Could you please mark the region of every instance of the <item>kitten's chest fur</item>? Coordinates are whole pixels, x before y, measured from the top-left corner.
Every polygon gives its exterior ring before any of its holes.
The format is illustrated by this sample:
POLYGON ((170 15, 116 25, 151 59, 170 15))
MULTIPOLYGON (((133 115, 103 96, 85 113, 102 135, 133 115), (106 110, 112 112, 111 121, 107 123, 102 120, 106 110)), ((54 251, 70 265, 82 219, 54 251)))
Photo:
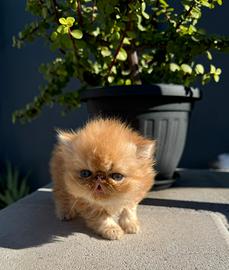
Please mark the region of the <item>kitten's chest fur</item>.
POLYGON ((104 200, 98 200, 94 199, 88 200, 84 198, 79 197, 77 198, 76 199, 76 211, 80 214, 83 212, 87 213, 100 212, 105 211, 110 215, 114 216, 120 214, 122 210, 126 207, 131 207, 135 205, 136 204, 128 199, 124 200, 122 197, 122 201, 120 198, 115 198, 104 200))

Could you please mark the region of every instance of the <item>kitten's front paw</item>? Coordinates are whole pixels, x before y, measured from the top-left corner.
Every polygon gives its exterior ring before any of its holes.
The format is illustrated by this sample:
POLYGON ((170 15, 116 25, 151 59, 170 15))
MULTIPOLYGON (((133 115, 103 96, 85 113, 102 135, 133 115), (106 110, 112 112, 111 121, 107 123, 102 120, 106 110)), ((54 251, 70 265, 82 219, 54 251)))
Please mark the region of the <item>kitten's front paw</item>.
POLYGON ((130 234, 135 234, 139 232, 140 228, 138 221, 130 221, 126 222, 120 222, 120 226, 121 226, 125 233, 130 234))
POLYGON ((105 227, 101 233, 102 236, 107 239, 112 240, 116 240, 121 239, 124 234, 123 230, 117 225, 118 226, 112 225, 114 226, 105 227))

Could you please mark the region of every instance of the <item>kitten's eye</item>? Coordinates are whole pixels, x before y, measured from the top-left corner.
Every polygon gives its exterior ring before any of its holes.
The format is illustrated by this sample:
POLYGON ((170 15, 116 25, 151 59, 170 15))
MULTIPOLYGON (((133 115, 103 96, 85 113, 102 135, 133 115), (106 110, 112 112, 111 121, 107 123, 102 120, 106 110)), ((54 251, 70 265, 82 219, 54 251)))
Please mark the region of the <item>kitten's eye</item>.
POLYGON ((118 173, 113 173, 110 175, 113 180, 117 181, 121 181, 124 177, 122 174, 118 173))
POLYGON ((83 178, 87 178, 91 176, 92 174, 93 173, 89 170, 81 170, 80 173, 80 177, 83 178))

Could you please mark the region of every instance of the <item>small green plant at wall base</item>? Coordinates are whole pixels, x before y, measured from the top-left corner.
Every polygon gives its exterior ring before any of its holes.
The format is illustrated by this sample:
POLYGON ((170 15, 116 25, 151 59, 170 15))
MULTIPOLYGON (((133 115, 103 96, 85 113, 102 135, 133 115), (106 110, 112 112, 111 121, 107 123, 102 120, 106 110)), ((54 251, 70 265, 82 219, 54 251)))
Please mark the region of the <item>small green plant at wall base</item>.
POLYGON ((18 169, 13 167, 8 161, 6 164, 5 170, 4 172, 0 171, 0 209, 5 207, 13 203, 27 195, 29 192, 29 187, 27 183, 28 175, 24 177, 21 177, 18 169))
POLYGON ((38 115, 44 105, 52 105, 56 103, 64 106, 65 110, 73 109, 80 105, 80 92, 86 88, 99 86, 168 83, 181 84, 187 86, 193 86, 198 80, 205 84, 212 80, 218 83, 221 72, 220 67, 215 67, 212 61, 212 51, 224 52, 229 50, 229 38, 220 36, 208 35, 198 26, 204 9, 212 9, 222 5, 222 0, 183 0, 179 1, 159 0, 69 0, 65 1, 51 0, 27 0, 26 9, 36 17, 35 21, 25 26, 24 30, 20 32, 17 38, 13 36, 13 46, 20 48, 27 41, 32 42, 38 38, 44 39, 53 52, 54 58, 52 62, 41 65, 40 69, 47 81, 46 85, 41 86, 40 92, 25 109, 16 111, 13 116, 13 121, 20 120, 24 122, 32 119, 38 115), (80 89, 66 90, 69 82, 72 78, 80 81, 80 89), (200 56, 204 56, 210 63, 204 66, 200 61, 200 56))

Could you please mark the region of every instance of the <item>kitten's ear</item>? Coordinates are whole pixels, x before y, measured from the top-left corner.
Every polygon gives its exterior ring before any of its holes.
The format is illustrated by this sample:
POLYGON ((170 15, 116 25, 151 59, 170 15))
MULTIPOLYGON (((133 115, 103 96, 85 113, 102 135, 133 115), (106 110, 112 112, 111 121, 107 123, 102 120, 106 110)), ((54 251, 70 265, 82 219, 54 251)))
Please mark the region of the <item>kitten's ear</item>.
POLYGON ((155 141, 146 139, 142 141, 137 145, 137 156, 141 158, 145 158, 148 159, 153 157, 155 150, 155 145, 156 145, 155 141))
POLYGON ((57 130, 57 137, 59 144, 65 145, 68 146, 70 145, 73 139, 76 135, 74 132, 69 132, 61 130, 57 130))

